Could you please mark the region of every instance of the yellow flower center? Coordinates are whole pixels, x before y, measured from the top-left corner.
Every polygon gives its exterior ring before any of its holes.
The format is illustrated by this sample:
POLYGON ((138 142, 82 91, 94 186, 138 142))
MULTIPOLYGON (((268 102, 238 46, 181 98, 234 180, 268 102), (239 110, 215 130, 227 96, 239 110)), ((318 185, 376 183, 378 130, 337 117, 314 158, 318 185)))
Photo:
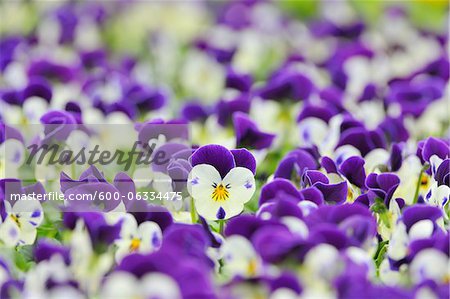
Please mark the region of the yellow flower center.
POLYGON ((133 252, 138 250, 140 246, 141 240, 137 238, 133 238, 131 241, 130 247, 130 251, 132 251, 133 252))
POLYGON ((251 259, 248 264, 247 267, 247 272, 249 276, 255 276, 257 273, 258 264, 256 260, 255 259, 251 259))
POLYGON ((429 186, 430 180, 429 182, 429 178, 427 174, 422 174, 420 182, 420 189, 423 190, 427 190, 429 186))
POLYGON ((229 197, 229 191, 228 191, 226 186, 223 186, 223 184, 218 184, 220 185, 213 184, 214 190, 212 194, 212 199, 217 202, 218 201, 226 201, 229 197))
POLYGON ((11 214, 10 216, 20 229, 21 226, 20 221, 19 222, 19 217, 14 214, 11 214))

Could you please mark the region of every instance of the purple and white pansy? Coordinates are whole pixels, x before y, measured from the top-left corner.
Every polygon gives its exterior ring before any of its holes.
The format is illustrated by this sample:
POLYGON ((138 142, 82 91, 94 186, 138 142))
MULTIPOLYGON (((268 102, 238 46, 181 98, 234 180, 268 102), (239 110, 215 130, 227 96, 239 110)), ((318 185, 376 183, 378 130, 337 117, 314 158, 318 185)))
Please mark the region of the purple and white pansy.
POLYGON ((448 24, 449 14, 447 1, 274 1, 268 0, 216 1, 66 1, 49 4, 30 1, 3 1, 1 7, 0 68, 0 298, 67 299, 238 299, 242 298, 295 299, 352 299, 359 298, 450 299, 450 161, 448 24))
POLYGON ((224 220, 235 216, 242 212, 245 203, 249 201, 253 195, 256 189, 254 176, 256 169, 256 162, 254 157, 248 150, 244 149, 229 150, 222 146, 218 145, 209 145, 198 148, 191 156, 191 163, 193 167, 189 174, 188 183, 188 189, 190 194, 194 200, 196 210, 200 215, 209 220, 224 220))

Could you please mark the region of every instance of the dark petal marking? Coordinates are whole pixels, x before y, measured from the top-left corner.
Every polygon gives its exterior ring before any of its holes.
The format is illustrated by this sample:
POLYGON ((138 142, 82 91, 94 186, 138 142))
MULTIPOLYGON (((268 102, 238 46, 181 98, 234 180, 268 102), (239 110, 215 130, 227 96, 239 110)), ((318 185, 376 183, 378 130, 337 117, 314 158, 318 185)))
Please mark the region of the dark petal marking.
POLYGON ((226 215, 226 213, 222 207, 220 207, 217 212, 216 217, 219 219, 224 219, 226 215))

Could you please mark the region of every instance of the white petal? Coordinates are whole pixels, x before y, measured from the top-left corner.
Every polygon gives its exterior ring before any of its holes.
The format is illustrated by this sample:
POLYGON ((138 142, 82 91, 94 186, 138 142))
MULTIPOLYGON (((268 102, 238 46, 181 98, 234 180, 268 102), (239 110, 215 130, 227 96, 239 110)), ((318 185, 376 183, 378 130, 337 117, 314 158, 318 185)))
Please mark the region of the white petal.
POLYGON ((6 164, 6 171, 8 171, 8 167, 14 166, 18 166, 22 165, 25 159, 25 150, 24 146, 21 142, 16 139, 7 139, 1 144, 0 149, 0 153, 4 154, 4 161, 6 164))
POLYGON ((245 203, 249 201, 254 193, 256 189, 254 176, 252 172, 248 168, 242 167, 237 167, 230 170, 223 180, 223 185, 228 186, 229 196, 229 200, 231 204, 235 201, 240 201, 241 203, 245 203))
POLYGON ((434 280, 434 281, 442 283, 444 282, 445 278, 448 274, 449 264, 449 260, 447 256, 442 252, 432 248, 428 248, 421 251, 416 255, 410 266, 411 277, 415 283, 419 283, 428 279, 434 280))
POLYGON ((133 181, 135 184, 136 188, 148 187, 151 182, 153 177, 153 173, 151 172, 150 168, 146 167, 148 168, 138 168, 134 171, 133 176, 133 181))
POLYGON ((287 216, 282 218, 281 221, 284 225, 286 225, 291 232, 302 237, 306 239, 307 238, 309 234, 309 230, 306 224, 301 220, 296 217, 291 216, 287 216))
POLYGON ((389 244, 388 248, 387 253, 389 257, 395 260, 400 260, 406 256, 408 248, 409 240, 406 230, 406 229, 405 225, 401 222, 399 222, 395 228, 392 234, 389 244))
POLYGON ((317 118, 312 118, 310 117, 303 120, 299 123, 300 139, 300 144, 321 146, 325 143, 329 130, 327 123, 322 120, 317 118))
POLYGON ((102 289, 100 298, 109 298, 113 299, 130 298, 135 298, 139 296, 139 281, 132 275, 126 272, 113 272, 107 279, 102 289))
POLYGON ((213 166, 206 164, 195 165, 191 171, 189 175, 187 187, 189 192, 194 199, 211 199, 211 196, 214 190, 213 184, 218 184, 222 181, 221 177, 219 173, 213 166))
POLYGON ((10 218, 12 217, 7 217, 5 221, 2 223, 0 223, 0 239, 4 244, 5 246, 9 247, 13 247, 18 244, 20 234, 20 230, 16 223, 10 218))
POLYGON ((308 270, 312 272, 313 277, 325 279, 329 280, 336 276, 340 272, 341 262, 340 258, 339 253, 336 248, 328 244, 321 244, 311 249, 305 257, 305 266, 308 270))
POLYGON ((47 112, 48 108, 48 104, 46 100, 42 98, 38 97, 31 97, 26 100, 23 105, 23 112, 25 116, 26 116, 30 123, 39 123, 39 120, 41 116, 47 112))
POLYGON ((146 298, 171 299, 181 299, 182 297, 180 290, 177 283, 170 277, 164 274, 160 273, 151 273, 144 276, 141 280, 142 295, 146 298))
POLYGON ((157 249, 161 246, 162 240, 162 233, 161 229, 158 224, 152 221, 147 221, 140 224, 138 230, 138 234, 141 239, 141 245, 140 252, 149 252, 153 250, 157 249))
POLYGON ((21 223, 26 222, 30 223, 34 227, 39 226, 42 222, 44 218, 42 206, 38 200, 20 200, 16 201, 13 207, 13 213, 20 217, 19 218, 21 223))
MULTIPOLYGON (((226 202, 215 202, 211 197, 211 192, 207 197, 199 198, 194 199, 195 203, 195 207, 199 215, 203 216, 207 220, 218 220, 218 213, 221 208, 225 211, 225 217, 222 219, 228 219, 232 213, 228 207, 228 204, 225 208, 226 202)), ((238 206, 240 207, 243 205, 241 204, 238 206)))
POLYGON ((137 237, 137 233, 138 225, 136 220, 134 216, 130 214, 125 214, 122 219, 122 225, 120 235, 121 239, 131 239, 137 237))
POLYGON ((412 240, 426 238, 430 237, 433 232, 434 226, 433 222, 430 220, 427 219, 419 221, 412 225, 409 231, 410 240, 412 240))
POLYGON ((364 167, 367 174, 368 173, 373 172, 375 170, 376 166, 381 164, 383 165, 387 163, 390 157, 390 156, 389 152, 384 149, 378 148, 380 149, 375 149, 371 151, 366 155, 364 159, 365 161, 364 167))
POLYGON ((244 237, 235 235, 230 237, 225 240, 220 249, 220 255, 223 257, 224 261, 223 271, 229 275, 234 276, 241 276, 246 277, 253 276, 257 274, 261 268, 260 262, 261 264, 260 258, 253 247, 251 243, 244 237))
POLYGON ((65 286, 58 286, 56 287, 51 289, 51 291, 45 296, 49 299, 58 299, 62 298, 69 299, 85 299, 86 297, 77 289, 73 287, 65 286))
POLYGON ((169 176, 163 173, 159 172, 154 172, 153 176, 153 181, 152 185, 155 190, 162 193, 173 192, 172 182, 172 178, 169 176))
POLYGON ((306 216, 310 214, 310 213, 318 208, 317 204, 314 203, 314 202, 306 200, 302 200, 304 201, 301 201, 297 204, 298 206, 301 210, 303 215, 306 216))
POLYGON ((29 245, 33 244, 36 239, 37 233, 36 227, 32 225, 28 222, 21 222, 20 231, 20 238, 19 243, 22 245, 29 245))

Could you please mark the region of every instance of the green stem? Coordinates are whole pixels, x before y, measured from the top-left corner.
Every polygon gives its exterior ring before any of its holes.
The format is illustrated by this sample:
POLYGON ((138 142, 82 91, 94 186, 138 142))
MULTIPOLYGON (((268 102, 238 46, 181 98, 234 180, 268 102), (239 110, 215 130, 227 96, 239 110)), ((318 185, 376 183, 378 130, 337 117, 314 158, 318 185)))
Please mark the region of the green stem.
POLYGON ((222 236, 223 234, 225 220, 219 220, 219 232, 222 236))
POLYGON ((421 182, 422 175, 430 166, 431 165, 427 164, 428 163, 424 164, 420 171, 416 185, 415 193, 414 197, 413 204, 417 203, 419 193, 421 182))
POLYGON ((191 220, 193 224, 196 223, 197 220, 195 208, 194 200, 195 199, 191 198, 190 207, 191 220))

